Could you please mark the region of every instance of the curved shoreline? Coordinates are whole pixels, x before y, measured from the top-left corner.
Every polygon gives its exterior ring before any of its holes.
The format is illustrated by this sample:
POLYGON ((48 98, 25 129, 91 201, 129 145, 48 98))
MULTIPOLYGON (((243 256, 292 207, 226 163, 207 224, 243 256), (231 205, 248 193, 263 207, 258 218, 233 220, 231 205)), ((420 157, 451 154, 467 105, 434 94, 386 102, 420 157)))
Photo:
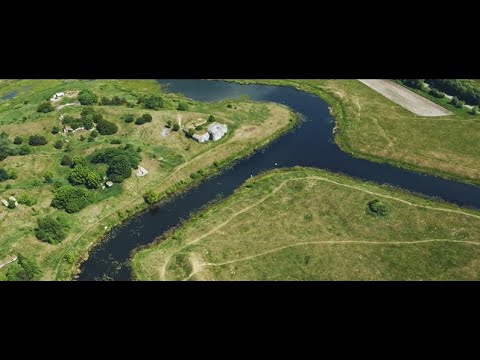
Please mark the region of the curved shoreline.
MULTIPOLYGON (((96 239, 90 242, 84 253, 72 267, 69 276, 64 278, 58 276, 58 270, 64 260, 65 254, 89 231, 99 224, 97 223, 86 229, 61 255, 54 270, 54 280, 71 280, 76 278, 81 271, 81 266, 89 257, 93 249, 108 240, 109 235, 124 224, 145 212, 158 207, 165 203, 171 201, 199 185, 210 178, 218 175, 239 161, 247 158, 267 147, 272 143, 283 135, 293 130, 298 124, 299 116, 289 108, 280 104, 276 104, 287 108, 290 114, 290 120, 287 125, 259 142, 246 148, 240 152, 232 155, 221 161, 218 167, 213 165, 206 169, 206 173, 201 178, 195 179, 189 178, 182 182, 178 182, 162 191, 158 202, 152 205, 148 205, 144 202, 135 206, 121 209, 115 209, 104 217, 99 220, 103 220, 115 215, 120 211, 126 211, 128 215, 118 220, 96 239), (174 190, 170 189, 173 187, 177 188, 174 190)), ((144 198, 143 194, 139 197, 135 197, 129 204, 144 198)))
POLYGON ((384 164, 413 172, 440 177, 445 179, 459 182, 471 185, 480 185, 480 179, 474 179, 434 168, 419 166, 411 163, 379 156, 356 150, 348 143, 348 139, 340 135, 342 131, 337 131, 344 126, 348 126, 347 115, 343 103, 330 94, 319 88, 313 87, 311 85, 301 84, 294 82, 290 84, 281 83, 275 84, 268 82, 269 80, 264 81, 260 80, 256 81, 246 80, 229 79, 224 81, 245 85, 254 84, 259 84, 290 87, 318 96, 328 103, 332 110, 332 115, 335 119, 336 129, 334 133, 334 141, 342 151, 356 158, 366 160, 377 163, 384 164))

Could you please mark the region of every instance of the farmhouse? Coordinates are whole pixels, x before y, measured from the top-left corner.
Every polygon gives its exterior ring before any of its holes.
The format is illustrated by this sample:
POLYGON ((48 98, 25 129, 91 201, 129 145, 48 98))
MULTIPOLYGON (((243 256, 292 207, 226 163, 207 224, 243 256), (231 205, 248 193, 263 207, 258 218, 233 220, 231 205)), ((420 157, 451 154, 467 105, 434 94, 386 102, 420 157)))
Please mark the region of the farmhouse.
POLYGON ((216 141, 220 139, 227 133, 228 129, 226 124, 222 124, 218 123, 215 122, 208 126, 207 129, 208 133, 210 134, 213 141, 216 141))
POLYGON ((192 137, 200 143, 203 143, 209 140, 210 138, 210 134, 207 132, 203 134, 194 134, 192 137))
POLYGON ((136 175, 140 177, 144 176, 148 174, 148 171, 144 168, 140 166, 139 166, 136 172, 136 175))
POLYGON ((61 97, 63 97, 66 95, 62 92, 61 92, 54 94, 51 98, 50 100, 53 102, 59 101, 61 97))

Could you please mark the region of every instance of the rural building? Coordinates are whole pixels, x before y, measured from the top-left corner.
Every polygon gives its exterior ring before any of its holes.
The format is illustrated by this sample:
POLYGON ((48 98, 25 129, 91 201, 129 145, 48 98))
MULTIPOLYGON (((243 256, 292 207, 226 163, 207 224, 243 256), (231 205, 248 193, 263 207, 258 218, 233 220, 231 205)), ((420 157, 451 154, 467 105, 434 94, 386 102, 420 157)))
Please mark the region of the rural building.
POLYGON ((216 141, 220 139, 227 133, 228 129, 226 124, 222 124, 218 123, 215 122, 208 126, 207 129, 208 133, 210 134, 213 141, 216 141))
POLYGON ((140 166, 139 166, 136 172, 136 175, 140 177, 144 176, 148 174, 148 171, 144 168, 140 166))
POLYGON ((50 100, 54 102, 59 100, 60 98, 65 96, 66 95, 62 92, 61 92, 54 94, 51 98, 50 100))
POLYGON ((194 134, 192 137, 200 143, 203 143, 209 140, 210 138, 210 134, 207 132, 203 134, 194 134))
POLYGON ((109 187, 113 186, 113 182, 112 181, 108 181, 105 183, 106 187, 111 188, 109 187))
POLYGON ((9 203, 7 200, 3 199, 0 200, 3 205, 7 207, 8 207, 9 203))

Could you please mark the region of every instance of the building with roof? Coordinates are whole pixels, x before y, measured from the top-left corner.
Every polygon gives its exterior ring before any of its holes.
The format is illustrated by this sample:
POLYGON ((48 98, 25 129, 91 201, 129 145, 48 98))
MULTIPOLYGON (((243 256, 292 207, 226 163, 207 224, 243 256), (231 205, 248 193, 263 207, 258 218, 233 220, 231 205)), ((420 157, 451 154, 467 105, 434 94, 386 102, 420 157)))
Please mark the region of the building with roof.
POLYGON ((216 122, 211 124, 206 128, 208 132, 211 136, 212 141, 215 141, 219 140, 227 133, 228 129, 226 124, 221 124, 216 122))
POLYGON ((203 143, 209 140, 210 138, 210 134, 207 132, 203 134, 195 134, 191 137, 193 138, 199 142, 199 143, 203 143))

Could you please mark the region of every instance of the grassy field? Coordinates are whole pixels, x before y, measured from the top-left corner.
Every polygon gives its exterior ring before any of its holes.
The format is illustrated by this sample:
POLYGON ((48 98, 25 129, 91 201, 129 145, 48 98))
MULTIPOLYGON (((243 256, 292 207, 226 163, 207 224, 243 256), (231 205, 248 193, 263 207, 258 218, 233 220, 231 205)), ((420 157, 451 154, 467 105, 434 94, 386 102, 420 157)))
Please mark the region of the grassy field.
POLYGON ((480 115, 470 115, 466 109, 460 110, 450 105, 445 104, 446 100, 439 100, 429 96, 427 97, 454 112, 452 116, 438 117, 420 117, 399 106, 356 80, 241 80, 240 82, 252 83, 256 82, 281 85, 290 85, 302 90, 316 94, 328 102, 334 112, 338 128, 335 139, 341 149, 355 156, 378 162, 386 162, 393 165, 469 183, 480 184, 480 153, 477 148, 480 141, 480 115))
POLYGON ((272 171, 249 180, 229 198, 198 213, 163 240, 136 253, 131 261, 134 273, 138 280, 476 280, 480 279, 480 213, 424 198, 396 189, 363 182, 344 176, 315 169, 295 168, 272 171), (371 215, 366 210, 368 202, 377 198, 389 207, 390 213, 384 217, 371 215))
MULTIPOLYGON (((28 135, 39 134, 47 136, 48 144, 44 146, 32 147, 32 154, 23 156, 10 156, 0 162, 0 167, 18 173, 18 178, 0 182, 0 199, 27 194, 38 200, 35 206, 20 205, 13 210, 0 205, 0 262, 14 254, 33 255, 43 271, 42 279, 71 280, 81 260, 86 258, 89 249, 103 237, 111 228, 135 213, 147 207, 142 196, 149 190, 153 190, 165 197, 191 185, 195 181, 190 175, 200 170, 207 176, 217 171, 224 165, 264 144, 295 123, 294 116, 286 107, 268 103, 262 104, 245 101, 228 101, 234 105, 229 109, 226 102, 202 103, 184 99, 181 95, 164 93, 155 80, 97 80, 93 81, 63 80, 0 80, 0 99, 15 90, 18 94, 14 98, 0 101, 0 132, 6 132, 11 140, 18 135, 28 142, 28 135), (97 201, 79 212, 67 215, 70 228, 68 237, 61 244, 53 245, 39 241, 32 232, 37 225, 37 219, 48 214, 65 213, 49 206, 53 197, 54 185, 44 182, 45 172, 52 171, 54 182, 65 183, 70 169, 59 164, 66 151, 53 148, 53 143, 59 139, 68 140, 71 156, 85 156, 97 149, 131 144, 140 149, 141 163, 150 173, 144 177, 132 176, 122 183, 105 190, 96 190, 97 201), (65 136, 51 134, 52 126, 62 126, 58 115, 67 113, 78 117, 83 107, 71 107, 45 114, 35 112, 38 104, 59 91, 81 90, 87 88, 92 90, 100 97, 117 95, 135 103, 139 95, 160 94, 164 99, 166 108, 158 111, 142 109, 137 106, 130 108, 123 106, 93 106, 108 120, 117 124, 119 129, 116 134, 107 136, 99 135, 93 142, 81 141, 81 135, 88 136, 87 130, 65 136), (229 125, 228 135, 219 141, 200 144, 186 137, 182 131, 172 132, 165 138, 160 134, 168 120, 176 123, 180 114, 182 124, 195 123, 214 115, 218 121, 229 125), (153 121, 140 126, 122 121, 120 116, 130 112, 137 117, 145 113, 151 113, 153 121), (176 111, 179 100, 185 100, 189 105, 188 111, 176 111), (112 140, 120 141, 121 145, 111 145, 112 140)), ((0 280, 4 280, 6 271, 11 264, 0 269, 0 280)))

